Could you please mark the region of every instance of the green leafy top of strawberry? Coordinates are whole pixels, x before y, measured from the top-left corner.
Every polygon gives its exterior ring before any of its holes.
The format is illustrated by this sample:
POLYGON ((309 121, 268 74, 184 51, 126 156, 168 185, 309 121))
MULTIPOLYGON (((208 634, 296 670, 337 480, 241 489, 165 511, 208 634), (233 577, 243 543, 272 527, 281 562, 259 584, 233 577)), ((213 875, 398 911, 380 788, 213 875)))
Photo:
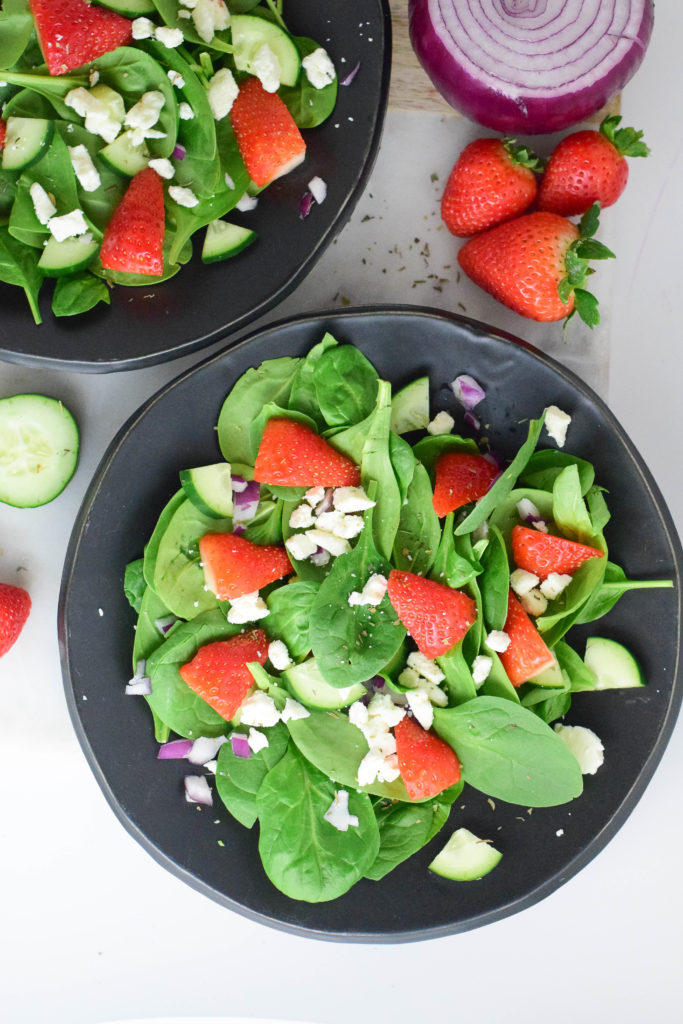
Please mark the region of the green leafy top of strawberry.
POLYGON ((516 140, 510 137, 506 136, 501 141, 508 155, 514 164, 525 167, 537 173, 543 173, 547 161, 538 155, 528 147, 523 145, 517 144, 516 140))
POLYGON ((602 122, 600 126, 600 132, 617 150, 622 156, 635 157, 647 157, 650 153, 650 149, 643 141, 643 132, 630 127, 618 128, 622 119, 620 115, 608 115, 602 122))
POLYGON ((567 303, 573 292, 574 298, 574 308, 565 321, 565 326, 576 313, 591 329, 601 321, 596 297, 584 287, 587 277, 595 271, 589 266, 589 260, 614 258, 615 254, 606 246, 594 238, 599 225, 600 204, 596 202, 584 214, 579 224, 580 236, 568 247, 564 260, 566 275, 558 284, 558 293, 562 302, 567 303))

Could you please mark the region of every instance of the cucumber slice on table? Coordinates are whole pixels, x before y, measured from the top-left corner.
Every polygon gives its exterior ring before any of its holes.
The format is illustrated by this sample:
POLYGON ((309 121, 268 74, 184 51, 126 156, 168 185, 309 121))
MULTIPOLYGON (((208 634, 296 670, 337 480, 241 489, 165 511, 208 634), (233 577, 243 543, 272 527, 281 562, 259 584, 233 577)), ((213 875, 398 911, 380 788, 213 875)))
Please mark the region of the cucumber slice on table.
POLYGON ((478 880, 492 870, 500 861, 502 854, 489 843, 481 839, 465 828, 460 828, 453 833, 443 849, 429 865, 429 869, 440 876, 457 881, 465 881, 478 880))
POLYGON ((94 0, 96 5, 110 9, 126 17, 135 18, 156 13, 156 8, 153 0, 94 0))
POLYGON ((280 68, 280 84, 288 86, 296 85, 300 69, 300 56, 296 46, 289 34, 274 23, 253 15, 240 15, 234 14, 231 19, 230 25, 232 34, 233 56, 237 70, 255 74, 252 61, 262 46, 266 45, 277 57, 280 68))
POLYGON ((86 235, 58 241, 53 237, 49 238, 43 250, 38 263, 39 268, 47 277, 59 277, 79 272, 88 266, 98 251, 99 245, 90 235, 86 235))
POLYGON ((233 497, 231 485, 231 468, 229 463, 220 463, 192 469, 180 471, 180 482, 186 496, 201 513, 209 517, 223 519, 233 515, 233 497))
POLYGON ((215 262, 235 255, 252 243, 257 236, 255 231, 221 220, 215 220, 207 226, 201 257, 204 263, 215 262))
POLYGON ((425 429, 430 421, 429 408, 429 378, 424 376, 409 383, 394 395, 391 402, 391 428, 397 435, 420 429, 425 429))
POLYGON ((314 658, 310 658, 306 661, 285 670, 283 676, 293 696, 306 705, 310 707, 322 710, 333 710, 345 707, 366 695, 367 691, 365 686, 361 683, 342 688, 333 687, 323 677, 314 658))
POLYGON ((112 142, 102 148, 98 154, 98 158, 111 169, 123 175, 132 177, 147 166, 151 157, 149 151, 145 145, 137 146, 133 145, 127 132, 123 132, 112 142))
POLYGON ((0 501, 16 507, 36 507, 48 503, 59 495, 73 475, 77 464, 79 447, 79 432, 74 418, 60 401, 38 394, 21 394, 0 400, 0 501))
POLYGON ((4 170, 18 170, 28 167, 40 159, 50 144, 54 130, 54 122, 49 119, 8 116, 6 123, 6 134, 1 156, 1 165, 4 170))
POLYGON ((640 665, 629 650, 616 641, 599 637, 592 637, 587 640, 584 662, 596 675, 596 690, 618 688, 631 688, 647 685, 640 665))

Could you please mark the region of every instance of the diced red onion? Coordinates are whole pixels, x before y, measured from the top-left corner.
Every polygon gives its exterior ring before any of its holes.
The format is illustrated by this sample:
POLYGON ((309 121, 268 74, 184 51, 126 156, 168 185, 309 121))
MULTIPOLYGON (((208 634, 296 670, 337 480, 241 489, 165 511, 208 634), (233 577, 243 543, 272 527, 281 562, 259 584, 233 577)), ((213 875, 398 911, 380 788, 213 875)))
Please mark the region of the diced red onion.
POLYGON ((258 507, 260 496, 260 486, 258 482, 254 481, 250 481, 242 491, 233 491, 234 506, 233 511, 233 522, 237 523, 250 521, 255 515, 258 507))
POLYGON ((233 535, 237 536, 241 536, 246 532, 246 528, 240 523, 236 523, 233 528, 233 535))
POLYGON ((230 737, 230 740, 234 756, 238 757, 247 758, 251 757, 251 749, 249 745, 247 734, 233 732, 230 737))
POLYGON ((465 413, 463 418, 465 423, 475 435, 481 431, 481 424, 478 418, 473 413, 468 410, 465 413))
POLYGON ((467 374, 461 374, 452 381, 451 386, 455 396, 460 403, 466 410, 470 411, 486 397, 486 392, 474 378, 467 374))
POLYGON ((314 199, 312 194, 310 191, 306 191, 302 197, 300 203, 300 218, 305 219, 308 215, 313 205, 314 199))
POLYGON ((483 455, 484 458, 500 470, 504 469, 507 463, 504 455, 499 451, 495 449, 492 449, 483 455))
POLYGON ((157 759, 182 759, 186 758, 194 743, 188 739, 176 739, 160 745, 157 755, 157 759))
POLYGON ((178 619, 175 615, 171 615, 155 620, 154 625, 164 636, 178 620, 178 619))
POLYGON ((418 58, 436 88, 452 106, 479 123, 500 132, 532 134, 559 131, 594 114, 625 85, 639 67, 652 33, 654 14, 653 0, 459 0, 409 0, 409 24, 411 41, 418 58))
POLYGON ((360 61, 358 61, 354 67, 348 73, 341 81, 340 79, 339 85, 343 86, 347 86, 351 85, 357 74, 360 68, 360 61))
POLYGON ((187 152, 186 148, 180 143, 176 143, 176 144, 172 153, 173 158, 181 161, 185 159, 187 152))
POLYGON ((234 494, 242 493, 246 490, 248 483, 246 479, 238 475, 233 475, 231 478, 231 488, 234 494))
POLYGON ((218 737, 199 737, 192 743, 188 758, 189 762, 196 765, 204 765, 214 758, 221 745, 225 742, 226 736, 220 736, 218 737))
POLYGON ((308 187, 316 203, 321 204, 323 203, 327 195, 327 185, 325 181, 318 176, 314 176, 308 183, 308 187))
POLYGON ((315 513, 316 517, 333 509, 333 488, 327 488, 325 491, 325 496, 318 504, 315 509, 315 513))
POLYGON ((209 806, 213 806, 213 797, 207 780, 205 776, 189 775, 184 778, 185 795, 188 802, 209 806))

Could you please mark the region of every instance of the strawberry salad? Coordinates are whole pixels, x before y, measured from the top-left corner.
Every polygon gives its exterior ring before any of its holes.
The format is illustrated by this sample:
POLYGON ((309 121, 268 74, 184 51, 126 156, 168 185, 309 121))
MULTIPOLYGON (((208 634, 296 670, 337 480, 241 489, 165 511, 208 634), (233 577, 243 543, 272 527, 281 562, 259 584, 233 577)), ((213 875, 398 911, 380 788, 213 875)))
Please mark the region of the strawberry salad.
MULTIPOLYGON (((5 0, 0 11, 0 280, 24 289, 36 323, 42 322, 37 299, 45 278, 56 278, 51 311, 57 316, 75 315, 110 300, 111 284, 148 285, 169 279, 193 256, 192 237, 200 231, 202 260, 212 262, 234 256, 257 239, 254 230, 224 218, 230 213, 250 211, 258 202, 258 193, 306 159, 305 131, 324 122, 336 104, 338 79, 327 50, 312 39, 292 35, 285 26, 280 0, 231 5, 219 0, 59 0, 5 0)), ((326 195, 326 183, 313 173, 302 207, 302 216, 326 195)))
MULTIPOLYGON (((129 693, 148 701, 160 758, 187 758, 186 799, 194 804, 220 803, 246 829, 258 823, 260 860, 270 881, 291 899, 313 902, 336 899, 363 878, 378 880, 430 842, 446 824, 463 785, 524 808, 565 804, 582 794, 582 774, 598 771, 603 758, 601 741, 588 727, 562 722, 576 692, 646 683, 634 655, 609 637, 590 636, 583 656, 565 640, 571 626, 601 618, 627 590, 669 583, 630 580, 609 557, 603 530, 610 516, 591 464, 564 449, 572 417, 552 404, 528 422, 528 436, 510 462, 488 448, 480 432, 479 406, 486 416, 486 383, 461 372, 454 380, 451 409, 430 410, 429 379, 420 377, 394 393, 359 349, 326 335, 304 358, 273 358, 244 373, 224 400, 216 427, 222 460, 180 471, 180 487, 162 511, 142 557, 126 566, 124 590, 137 615, 129 693)), ((494 867, 502 853, 459 822, 429 868, 452 880, 480 878, 494 867)))

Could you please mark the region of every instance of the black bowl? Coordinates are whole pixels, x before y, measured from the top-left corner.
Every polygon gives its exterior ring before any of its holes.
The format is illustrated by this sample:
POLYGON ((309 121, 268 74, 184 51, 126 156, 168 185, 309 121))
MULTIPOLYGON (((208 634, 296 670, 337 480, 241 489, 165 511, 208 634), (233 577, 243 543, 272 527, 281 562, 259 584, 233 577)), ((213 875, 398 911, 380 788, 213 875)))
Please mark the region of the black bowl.
MULTIPOLYGON (((679 662, 683 552, 670 516, 646 466, 605 404, 570 371, 515 339, 463 318, 409 306, 353 310, 295 319, 271 327, 185 373, 150 400, 120 431, 104 458, 82 506, 67 553, 59 609, 59 633, 66 692, 72 719, 88 760, 110 804, 126 828, 166 868, 219 903, 259 921, 293 931, 329 939, 382 942, 430 938, 483 925, 529 906, 560 886, 601 850, 631 812, 657 765, 673 727, 683 691, 679 662), (313 905, 291 901, 271 886, 257 859, 257 830, 246 831, 218 806, 200 813, 183 800, 183 762, 158 761, 146 702, 124 696, 124 682, 129 678, 134 616, 121 591, 125 563, 140 556, 161 508, 176 488, 179 468, 213 461, 218 455, 214 427, 223 398, 240 374, 265 358, 304 354, 326 331, 361 348, 382 375, 398 385, 427 372, 432 382, 433 408, 456 405, 446 382, 467 371, 485 386, 488 433, 495 447, 513 454, 526 434, 525 422, 553 402, 572 415, 567 449, 594 462, 597 481, 607 489, 612 518, 605 531, 612 557, 634 578, 672 578, 675 588, 644 590, 626 595, 593 631, 626 643, 642 664, 649 685, 639 689, 576 694, 568 720, 594 729, 606 747, 606 761, 595 776, 585 776, 585 793, 571 804, 528 812, 466 789, 443 835, 380 882, 363 881, 335 902, 313 905), (433 875, 426 867, 457 824, 496 842, 504 858, 492 873, 476 883, 453 883, 433 875)), ((580 651, 589 626, 570 633, 580 651)))
POLYGON ((307 156, 303 164, 268 188, 254 211, 229 218, 256 230, 258 242, 226 262, 205 266, 197 254, 171 281, 155 286, 114 288, 109 307, 102 305, 84 315, 55 319, 50 310, 51 286, 45 283, 41 300, 42 325, 35 326, 22 289, 0 283, 0 360, 94 372, 138 368, 185 355, 244 327, 282 300, 302 280, 346 222, 361 194, 377 154, 387 102, 391 56, 391 22, 387 0, 346 0, 341 4, 286 0, 287 26, 296 34, 310 36, 328 49, 342 80, 360 60, 359 71, 350 86, 340 86, 335 111, 325 124, 306 132, 307 156), (328 184, 328 197, 301 220, 300 202, 314 174, 328 184))

